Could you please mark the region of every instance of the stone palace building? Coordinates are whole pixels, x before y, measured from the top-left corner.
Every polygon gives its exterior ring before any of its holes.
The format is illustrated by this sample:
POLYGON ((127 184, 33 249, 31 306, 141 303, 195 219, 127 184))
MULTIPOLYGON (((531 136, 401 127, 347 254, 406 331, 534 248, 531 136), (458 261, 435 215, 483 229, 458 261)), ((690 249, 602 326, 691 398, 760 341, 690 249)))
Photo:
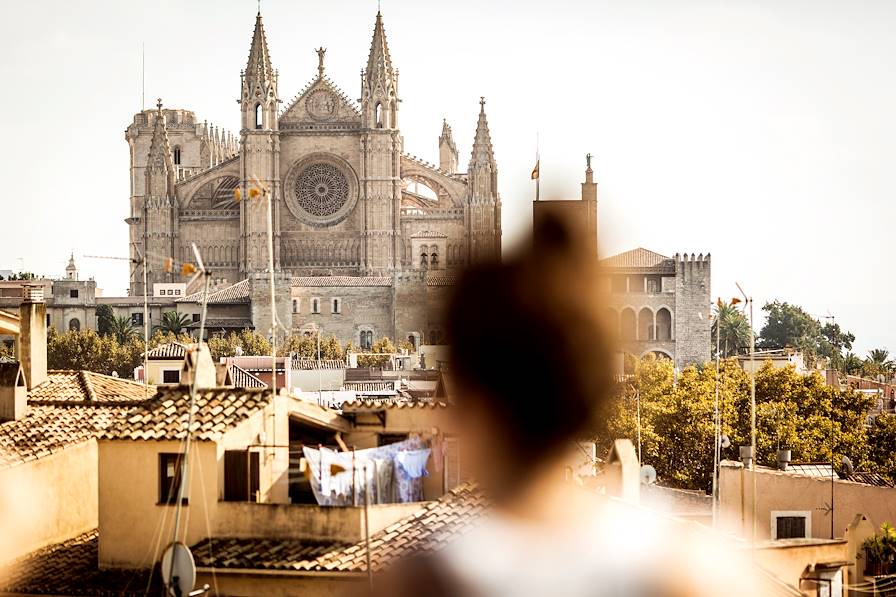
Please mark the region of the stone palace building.
MULTIPOLYGON (((609 319, 618 333, 622 353, 618 364, 621 373, 626 364, 625 354, 640 357, 650 354, 671 359, 679 370, 690 364, 702 364, 711 358, 710 310, 711 306, 711 255, 677 254, 670 257, 640 247, 601 259, 600 264, 606 279, 609 301, 609 319)), ((590 250, 597 257, 598 218, 597 184, 588 155, 584 182, 581 186, 581 198, 577 200, 537 200, 533 202, 533 220, 535 224, 549 214, 559 217, 577 227, 588 241, 590 250)))
MULTIPOLYGON (((137 113, 125 132, 130 151, 131 179, 129 228, 132 260, 147 254, 149 292, 159 284, 180 282, 177 270, 166 272, 165 261, 193 262, 191 243, 196 243, 212 276, 217 298, 251 304, 250 320, 258 331, 270 332, 267 201, 251 197, 257 187, 271 190, 273 254, 280 332, 314 329, 363 346, 382 336, 419 343, 438 343, 442 333, 437 306, 456 269, 477 260, 501 255, 501 204, 497 188, 497 168, 482 98, 471 156, 466 172, 461 171, 460 155, 449 125, 444 121, 439 139, 439 165, 429 164, 405 152, 401 130, 399 75, 390 55, 382 15, 377 13, 370 51, 360 82, 360 104, 352 100, 325 75, 325 48, 318 49, 318 72, 291 102, 282 102, 260 12, 256 18, 247 64, 240 76, 240 133, 235 136, 198 120, 193 111, 158 107, 137 113)), ((142 269, 137 267, 130 281, 131 296, 143 295, 142 269)), ((221 318, 215 324, 222 329, 242 327, 246 315, 230 323, 221 318)))

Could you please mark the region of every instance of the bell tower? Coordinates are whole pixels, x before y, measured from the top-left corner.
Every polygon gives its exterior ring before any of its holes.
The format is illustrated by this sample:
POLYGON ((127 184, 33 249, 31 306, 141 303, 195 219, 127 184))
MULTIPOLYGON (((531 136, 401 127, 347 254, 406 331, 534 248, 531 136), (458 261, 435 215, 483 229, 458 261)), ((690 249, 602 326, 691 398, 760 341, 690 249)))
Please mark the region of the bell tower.
POLYGON ((501 218, 501 206, 497 188, 497 168, 485 108, 485 97, 480 99, 480 110, 468 172, 470 192, 467 221, 469 244, 469 262, 475 262, 479 260, 500 258, 501 218))
POLYGON ((240 268, 242 275, 268 270, 267 205, 258 187, 266 188, 271 195, 273 215, 274 268, 279 266, 279 216, 282 201, 281 197, 279 163, 280 139, 277 114, 279 101, 277 85, 278 74, 273 68, 268 49, 262 18, 260 11, 257 16, 246 69, 241 74, 241 99, 240 192, 241 228, 240 251, 240 268))
POLYGON ((362 130, 361 149, 362 158, 361 185, 361 198, 365 206, 365 216, 362 249, 362 268, 365 273, 387 273, 400 269, 402 263, 400 229, 401 183, 400 163, 402 140, 398 126, 399 99, 398 94, 398 71, 393 67, 384 28, 382 15, 378 11, 366 69, 362 73, 361 96, 362 130))

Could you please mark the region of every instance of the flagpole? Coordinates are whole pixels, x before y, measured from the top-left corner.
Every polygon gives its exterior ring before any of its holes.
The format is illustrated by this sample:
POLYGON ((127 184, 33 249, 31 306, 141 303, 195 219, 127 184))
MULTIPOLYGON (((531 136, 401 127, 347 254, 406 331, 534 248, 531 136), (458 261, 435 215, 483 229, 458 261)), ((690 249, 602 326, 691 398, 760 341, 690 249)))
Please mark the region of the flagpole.
POLYGON ((535 170, 536 190, 536 195, 535 200, 539 202, 540 196, 540 151, 539 147, 540 143, 540 134, 541 133, 537 132, 536 143, 536 166, 535 170))

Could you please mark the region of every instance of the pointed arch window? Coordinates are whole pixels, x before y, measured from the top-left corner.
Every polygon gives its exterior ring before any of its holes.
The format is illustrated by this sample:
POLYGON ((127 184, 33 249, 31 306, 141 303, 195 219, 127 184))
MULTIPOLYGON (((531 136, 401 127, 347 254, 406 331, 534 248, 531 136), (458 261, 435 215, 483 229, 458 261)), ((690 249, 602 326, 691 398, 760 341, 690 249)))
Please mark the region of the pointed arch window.
POLYGON ((262 107, 259 102, 255 107, 255 129, 263 129, 263 122, 262 107))
POLYGON ((174 164, 176 165, 180 165, 181 163, 181 150, 180 146, 175 146, 173 152, 173 156, 174 164))
POLYGON ((430 264, 433 269, 438 269, 439 265, 439 258, 438 251, 436 247, 434 247, 431 254, 430 259, 430 264))
POLYGON ((427 269, 429 264, 429 258, 428 249, 426 245, 421 248, 420 261, 420 265, 421 269, 427 269))
POLYGON ((383 128, 383 112, 381 103, 377 103, 375 109, 375 122, 377 128, 383 128))
POLYGON ((362 330, 359 335, 360 345, 361 350, 369 350, 372 348, 373 340, 373 331, 369 330, 362 330))

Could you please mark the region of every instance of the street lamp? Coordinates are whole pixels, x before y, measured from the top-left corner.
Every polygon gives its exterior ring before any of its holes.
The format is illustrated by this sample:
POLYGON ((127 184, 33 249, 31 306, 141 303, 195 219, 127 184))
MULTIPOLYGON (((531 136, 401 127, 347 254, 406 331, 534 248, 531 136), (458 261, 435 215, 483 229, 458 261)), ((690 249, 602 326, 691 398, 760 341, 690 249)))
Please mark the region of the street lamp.
MULTIPOLYGON (((756 405, 755 362, 755 339, 753 309, 753 300, 748 296, 740 285, 735 283, 745 302, 745 310, 749 307, 750 345, 750 368, 751 390, 751 453, 750 468, 752 475, 752 543, 755 550, 757 523, 757 482, 755 469, 757 454, 756 405)), ((732 303, 741 301, 738 299, 733 299, 732 303)))

